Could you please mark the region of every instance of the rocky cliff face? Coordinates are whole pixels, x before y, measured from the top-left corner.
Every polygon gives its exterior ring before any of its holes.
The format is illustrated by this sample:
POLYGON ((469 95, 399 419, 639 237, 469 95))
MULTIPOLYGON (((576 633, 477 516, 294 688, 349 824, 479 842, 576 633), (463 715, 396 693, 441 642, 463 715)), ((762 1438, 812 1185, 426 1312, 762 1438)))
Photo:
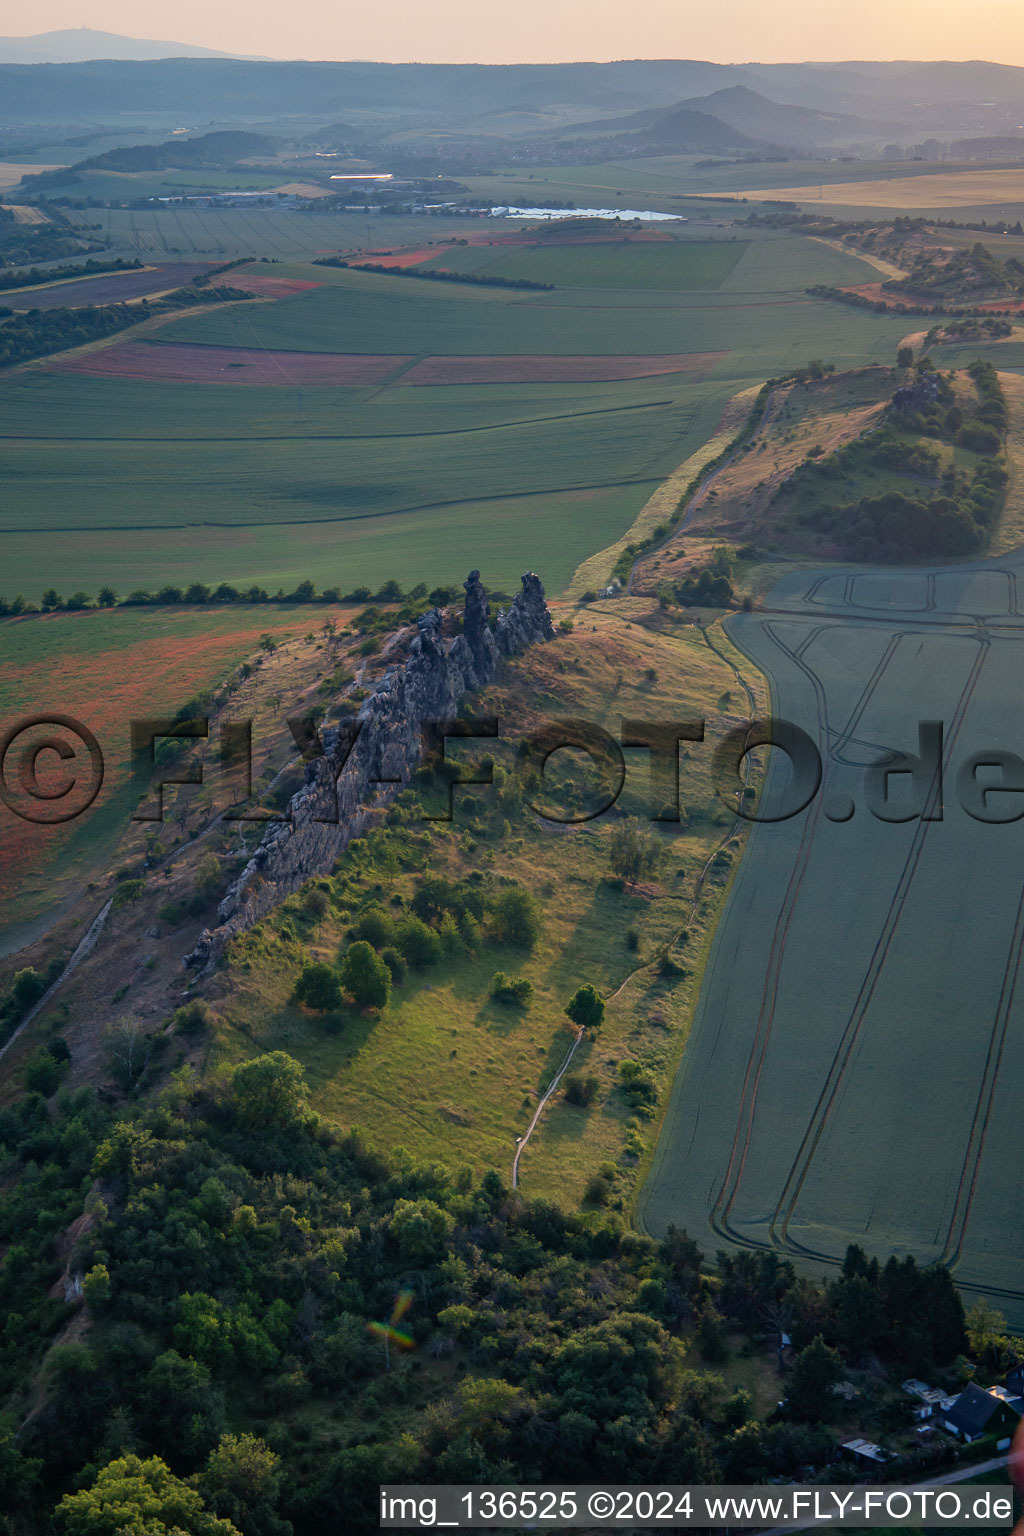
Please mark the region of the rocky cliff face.
POLYGON ((489 605, 477 570, 466 580, 463 631, 451 641, 443 638, 441 611, 432 610, 421 617, 405 665, 390 667, 353 722, 323 732, 324 752, 307 765, 305 785, 293 797, 285 820, 270 824, 252 858, 219 907, 220 926, 204 932, 185 966, 207 963, 233 935, 248 928, 315 875, 329 873, 342 850, 366 827, 374 814, 400 791, 422 759, 424 723, 454 717, 462 695, 492 681, 502 657, 511 657, 555 634, 541 581, 533 572, 522 576, 522 590, 490 628, 489 605))

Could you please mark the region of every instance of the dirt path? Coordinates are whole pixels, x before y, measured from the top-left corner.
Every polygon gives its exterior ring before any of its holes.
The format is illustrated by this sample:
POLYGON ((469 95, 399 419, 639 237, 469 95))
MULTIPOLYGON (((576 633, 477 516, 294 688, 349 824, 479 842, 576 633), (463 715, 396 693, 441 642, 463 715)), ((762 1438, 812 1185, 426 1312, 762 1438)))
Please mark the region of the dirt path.
POLYGON ((518 1172, 521 1155, 541 1118, 542 1112, 558 1086, 584 1036, 585 1031, 581 1026, 575 1039, 551 1083, 539 1102, 526 1132, 520 1139, 513 1162, 511 1182, 513 1190, 518 1187, 518 1172))
MULTIPOLYGON (((742 449, 743 443, 738 442, 718 466, 706 473, 688 503, 681 519, 665 538, 638 557, 632 565, 625 589, 626 595, 633 595, 634 582, 639 566, 648 558, 670 544, 687 526, 695 513, 703 503, 716 478, 731 466, 742 449)), ((750 434, 744 434, 744 442, 756 436, 774 417, 780 408, 780 399, 777 391, 770 391, 757 425, 750 434)))
POLYGON ((845 255, 859 258, 873 267, 888 278, 901 279, 907 276, 907 271, 881 257, 862 249, 852 248, 841 241, 822 236, 810 236, 813 240, 845 255))
MULTIPOLYGON (((639 975, 657 965, 671 950, 692 921, 702 896, 706 880, 714 860, 731 839, 747 824, 744 818, 737 815, 728 830, 712 849, 697 876, 693 897, 686 919, 648 961, 634 968, 605 1000, 607 1004, 618 998, 628 984, 639 975)), ((523 1151, 539 1123, 544 1109, 556 1090, 586 1032, 581 1028, 551 1083, 538 1104, 527 1130, 519 1142, 512 1166, 512 1189, 518 1188, 519 1163, 523 1151)), ((752 720, 757 714, 757 705, 753 691, 735 663, 712 642, 706 629, 702 633, 704 641, 734 673, 747 696, 752 720)), ((749 777, 749 758, 744 758, 744 783, 749 777)))
POLYGON ((110 898, 101 909, 74 951, 63 970, 43 995, 30 1009, 9 1039, 0 1048, 0 1060, 6 1054, 45 1006, 49 1005, 58 990, 75 971, 79 965, 93 950, 101 934, 112 905, 110 898))

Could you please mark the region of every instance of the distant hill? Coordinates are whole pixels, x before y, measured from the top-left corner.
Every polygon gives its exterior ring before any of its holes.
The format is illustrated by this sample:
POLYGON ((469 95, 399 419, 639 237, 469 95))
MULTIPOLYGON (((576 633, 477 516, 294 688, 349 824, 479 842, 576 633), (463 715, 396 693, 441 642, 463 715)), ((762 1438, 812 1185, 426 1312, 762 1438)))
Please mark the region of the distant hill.
POLYGON ((753 138, 791 147, 814 148, 843 145, 863 139, 877 139, 880 135, 896 131, 893 124, 837 112, 827 112, 816 108, 778 103, 743 85, 735 85, 680 103, 681 108, 712 115, 736 130, 753 138))
POLYGON ((230 168, 242 159, 275 154, 274 140, 260 134, 241 131, 216 131, 193 138, 178 137, 160 144, 119 147, 82 161, 72 167, 72 171, 91 170, 109 170, 117 172, 135 172, 169 169, 207 169, 230 168))
POLYGON ((764 143, 750 137, 716 116, 703 111, 684 106, 657 115, 655 121, 634 136, 653 152, 663 149, 686 152, 764 149, 764 143))
POLYGON ((442 114, 446 124, 476 121, 485 113, 548 111, 596 121, 595 131, 626 133, 649 130, 664 112, 698 111, 753 139, 788 144, 855 142, 865 135, 908 139, 939 131, 947 137, 1015 132, 1024 95, 1024 68, 983 63, 819 63, 731 66, 696 60, 629 60, 612 62, 505 66, 355 62, 254 61, 217 56, 185 45, 142 42, 84 31, 71 34, 92 58, 84 62, 26 62, 60 46, 52 41, 18 38, 0 44, 0 97, 5 122, 138 120, 138 113, 163 113, 177 122, 266 121, 267 112, 342 121, 356 113, 442 114), (108 53, 139 51, 193 56, 96 59, 100 42, 108 53), (626 120, 638 112, 655 118, 626 120))
MULTIPOLYGON (((547 131, 542 138, 574 139, 593 136, 611 136, 616 140, 642 147, 655 142, 678 150, 713 151, 764 149, 764 142, 754 139, 703 107, 703 102, 711 102, 715 97, 698 98, 702 105, 697 110, 693 101, 672 107, 647 109, 613 118, 603 118, 566 125, 554 132, 547 131)), ((721 91, 718 95, 727 96, 729 91, 721 91)))
POLYGON ((599 133, 629 134, 647 140, 679 142, 679 146, 713 149, 818 149, 899 132, 893 124, 836 112, 826 112, 816 108, 778 103, 743 84, 734 84, 704 96, 689 98, 669 108, 651 108, 615 118, 604 118, 560 129, 559 137, 599 133), (710 121, 718 125, 714 138, 706 135, 702 143, 694 142, 695 131, 710 121))
POLYGON ((51 63, 72 63, 95 60, 151 60, 169 58, 235 58, 239 56, 187 44, 138 39, 83 27, 53 31, 30 36, 0 38, 0 63, 36 64, 51 63))

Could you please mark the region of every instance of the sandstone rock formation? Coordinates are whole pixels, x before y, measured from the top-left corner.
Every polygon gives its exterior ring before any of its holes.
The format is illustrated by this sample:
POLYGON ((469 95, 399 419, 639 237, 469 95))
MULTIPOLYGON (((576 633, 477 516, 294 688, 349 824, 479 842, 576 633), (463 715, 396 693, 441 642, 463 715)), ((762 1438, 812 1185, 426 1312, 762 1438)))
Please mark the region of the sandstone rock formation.
POLYGON ((540 578, 531 572, 522 577, 522 590, 490 627, 489 605, 477 570, 466 579, 463 632, 450 640, 444 639, 442 613, 434 608, 421 617, 405 663, 388 668, 356 718, 323 732, 323 752, 307 764, 305 785, 292 798, 285 819, 270 824, 251 860, 219 905, 220 927, 205 931, 184 964, 189 967, 207 964, 233 935, 248 928, 315 875, 330 873, 340 852, 401 789, 422 759, 424 727, 430 722, 454 718, 461 696, 492 681, 501 658, 515 656, 535 643, 553 638, 554 631, 540 578))

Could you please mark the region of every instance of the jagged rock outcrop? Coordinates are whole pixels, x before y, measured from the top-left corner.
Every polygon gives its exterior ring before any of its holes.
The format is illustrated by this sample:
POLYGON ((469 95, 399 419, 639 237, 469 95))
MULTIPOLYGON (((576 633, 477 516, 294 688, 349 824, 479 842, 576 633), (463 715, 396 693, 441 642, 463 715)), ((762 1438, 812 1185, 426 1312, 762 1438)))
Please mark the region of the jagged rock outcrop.
POLYGON ((906 385, 896 390, 892 397, 891 408, 894 412, 905 413, 926 410, 937 398, 940 380, 939 373, 926 369, 913 384, 906 385))
POLYGON ((285 819, 270 824, 248 865, 226 894, 219 908, 220 927, 205 931, 184 964, 189 967, 207 964, 233 935, 248 928, 316 874, 328 874, 345 846, 363 831, 374 815, 405 785, 422 758, 425 723, 454 717, 462 695, 492 681, 501 658, 517 655, 535 643, 553 638, 554 630, 540 578, 531 572, 522 577, 522 590, 490 627, 488 601, 477 570, 465 582, 463 632, 450 641, 443 636, 443 615, 436 608, 421 616, 404 665, 389 667, 355 719, 323 732, 323 753, 307 764, 305 785, 293 796, 285 819))

